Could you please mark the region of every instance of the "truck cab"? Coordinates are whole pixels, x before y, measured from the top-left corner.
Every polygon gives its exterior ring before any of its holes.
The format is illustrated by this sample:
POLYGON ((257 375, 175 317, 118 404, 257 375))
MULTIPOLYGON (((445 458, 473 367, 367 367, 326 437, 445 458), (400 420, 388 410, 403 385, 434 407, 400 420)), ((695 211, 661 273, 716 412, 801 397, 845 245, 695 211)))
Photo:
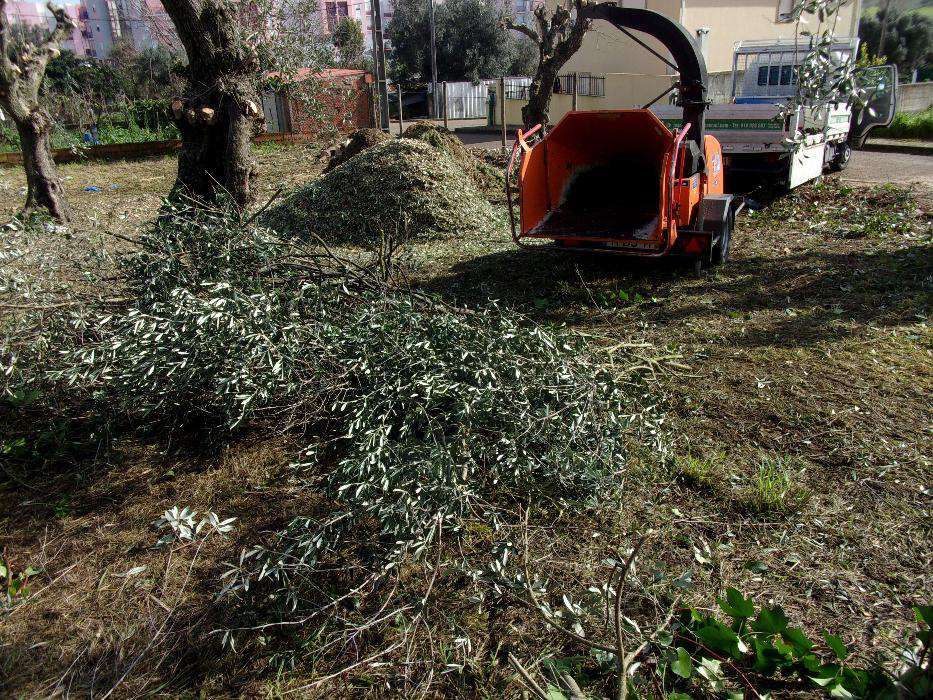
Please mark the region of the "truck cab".
MULTIPOLYGON (((818 177, 827 169, 840 170, 847 166, 852 148, 861 146, 872 127, 889 125, 895 113, 897 74, 895 65, 865 69, 861 79, 869 88, 870 100, 866 108, 853 110, 849 104, 841 102, 818 108, 798 108, 788 114, 787 105, 796 93, 799 68, 811 48, 808 44, 792 40, 740 41, 734 49, 731 82, 731 93, 726 104, 711 104, 707 118, 707 130, 720 141, 729 170, 733 175, 750 174, 767 176, 790 189, 818 177)), ((841 63, 855 60, 859 43, 857 38, 841 38, 834 42, 830 50, 834 59, 841 63)), ((676 126, 676 111, 664 105, 653 109, 666 124, 676 126)))

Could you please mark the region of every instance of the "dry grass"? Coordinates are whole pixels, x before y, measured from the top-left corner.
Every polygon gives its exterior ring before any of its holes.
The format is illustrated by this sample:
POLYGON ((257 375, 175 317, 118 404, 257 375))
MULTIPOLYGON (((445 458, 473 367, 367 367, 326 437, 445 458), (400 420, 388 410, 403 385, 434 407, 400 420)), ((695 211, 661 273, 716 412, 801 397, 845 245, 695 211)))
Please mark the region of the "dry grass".
MULTIPOLYGON (((744 216, 738 222, 731 263, 699 279, 674 263, 645 264, 617 258, 566 257, 513 249, 507 233, 412 245, 407 254, 411 283, 465 304, 497 298, 541 322, 568 324, 611 352, 634 333, 683 356, 684 367, 662 377, 681 456, 673 466, 645 460, 632 465, 622 496, 609 515, 539 512, 535 540, 542 570, 568 585, 598 577, 607 542, 621 545, 650 526, 658 531, 641 567, 672 576, 692 572, 686 603, 708 607, 725 585, 784 606, 793 620, 816 632, 828 628, 865 656, 898 648, 911 624, 910 606, 926 602, 933 563, 929 523, 933 411, 933 337, 928 324, 933 267, 927 218, 894 235, 846 236, 744 216)), ((0 544, 16 567, 43 567, 32 583, 33 593, 0 626, 0 691, 17 695, 106 693, 156 635, 158 642, 113 693, 278 694, 319 677, 306 650, 324 629, 312 626, 284 639, 298 650, 299 667, 274 669, 252 658, 220 655, 208 634, 228 612, 212 603, 222 563, 294 514, 319 505, 297 502, 281 471, 291 447, 281 438, 253 436, 220 453, 204 454, 139 434, 119 439, 112 453, 79 465, 50 465, 23 485, 11 479, 0 483, 0 544), (240 519, 234 540, 202 550, 182 591, 194 552, 188 547, 171 556, 155 548, 151 520, 176 502, 240 519), (148 568, 136 576, 119 576, 143 564, 148 568)), ((380 659, 388 666, 365 665, 301 694, 324 697, 399 694, 402 675, 423 681, 427 673, 417 656, 465 661, 455 639, 468 635, 474 645, 463 671, 433 677, 437 693, 518 697, 518 687, 497 661, 507 649, 532 662, 548 656, 590 673, 595 663, 517 608, 480 613, 463 597, 464 582, 439 574, 430 607, 431 643, 380 659)), ((170 185, 174 163, 165 159, 141 163, 93 164, 63 167, 80 228, 104 227, 129 235, 147 220, 170 185), (102 193, 83 193, 85 183, 105 187, 102 193)), ((320 166, 305 148, 262 153, 264 191, 309 180, 320 166)), ((340 654, 347 666, 391 642, 382 635, 363 637, 340 654)), ((21 175, 0 170, 4 212, 15 206, 21 175)), ((469 532, 466 547, 484 547, 490 534, 469 532)), ((420 568, 403 573, 413 588, 425 587, 420 568)))

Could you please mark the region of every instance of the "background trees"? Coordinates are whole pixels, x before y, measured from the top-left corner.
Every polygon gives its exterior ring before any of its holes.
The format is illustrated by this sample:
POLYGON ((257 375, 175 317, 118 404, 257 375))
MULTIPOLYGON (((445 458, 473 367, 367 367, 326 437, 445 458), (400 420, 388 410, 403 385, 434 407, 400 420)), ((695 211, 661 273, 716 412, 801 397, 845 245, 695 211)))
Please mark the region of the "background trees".
MULTIPOLYGON (((519 38, 504 26, 498 8, 486 0, 450 0, 437 5, 435 13, 437 66, 439 80, 477 80, 508 75, 524 75, 531 69, 534 50, 525 39, 519 38)), ((430 27, 427 3, 422 0, 402 0, 395 4, 393 17, 387 28, 392 42, 391 72, 395 80, 428 79, 431 75, 430 60, 430 27)))
POLYGON ((332 40, 337 52, 338 63, 342 67, 356 68, 362 66, 364 55, 365 45, 361 23, 350 17, 344 17, 337 25, 332 34, 332 40))
POLYGON ((917 80, 928 80, 933 78, 933 21, 927 16, 916 12, 900 13, 895 7, 889 6, 867 13, 861 19, 859 35, 871 56, 885 57, 887 61, 897 64, 902 81, 911 80, 914 70, 918 73, 917 80), (885 14, 888 20, 884 29, 883 45, 879 45, 882 39, 882 26, 885 22, 885 14))

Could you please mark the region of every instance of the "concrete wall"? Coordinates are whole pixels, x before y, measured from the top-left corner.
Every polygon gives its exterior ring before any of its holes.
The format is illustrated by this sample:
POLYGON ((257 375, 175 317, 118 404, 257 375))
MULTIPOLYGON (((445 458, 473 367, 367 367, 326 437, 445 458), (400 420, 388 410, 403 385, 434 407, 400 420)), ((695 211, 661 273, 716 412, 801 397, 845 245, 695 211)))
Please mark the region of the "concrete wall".
MULTIPOLYGON (((780 13, 792 4, 791 0, 619 0, 622 6, 644 8, 658 12, 684 25, 695 39, 699 29, 707 29, 702 45, 708 72, 731 71, 734 46, 740 40, 755 40, 793 39, 796 24, 784 20, 780 13)), ((569 60, 562 73, 588 72, 598 75, 613 73, 667 74, 671 71, 663 62, 651 55, 607 22, 597 20, 587 35, 579 52, 569 60)), ((860 3, 856 1, 841 8, 836 23, 836 36, 849 36, 857 33, 856 8, 860 3)), ((807 16, 806 28, 815 32, 820 24, 814 16, 807 16)), ((644 35, 638 36, 659 50, 660 44, 644 35)), ((553 8, 556 0, 547 0, 548 6, 553 8)))
POLYGON ((897 112, 919 112, 927 110, 933 106, 933 82, 921 82, 923 83, 901 84, 898 85, 898 97, 897 112))
MULTIPOLYGON (((686 0, 680 21, 695 38, 698 29, 707 28, 704 51, 708 71, 714 72, 731 70, 734 46, 740 40, 755 40, 794 39, 795 23, 782 20, 778 12, 788 6, 789 1, 773 0, 686 0)), ((853 11, 857 3, 852 2, 840 9, 835 32, 837 37, 850 36, 857 33, 857 24, 853 23, 853 11)), ((819 23, 815 17, 808 15, 805 27, 816 34, 819 23)))

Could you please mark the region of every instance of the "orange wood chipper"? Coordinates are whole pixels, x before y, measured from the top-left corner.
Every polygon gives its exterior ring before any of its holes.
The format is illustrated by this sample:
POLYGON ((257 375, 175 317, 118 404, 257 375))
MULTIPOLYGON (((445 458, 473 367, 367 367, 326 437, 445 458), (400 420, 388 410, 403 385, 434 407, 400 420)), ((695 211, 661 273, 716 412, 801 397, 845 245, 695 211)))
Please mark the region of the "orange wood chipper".
POLYGON ((608 21, 679 72, 679 77, 668 90, 640 109, 570 111, 545 135, 539 125, 517 135, 505 177, 513 238, 518 245, 528 245, 527 239, 551 239, 561 248, 653 257, 675 254, 693 258, 697 265, 722 263, 728 256, 734 219, 742 204, 741 199, 723 192, 724 173, 721 147, 715 137, 704 133, 707 75, 703 56, 685 28, 657 12, 605 3, 585 7, 588 18, 608 21), (673 91, 683 111, 683 128, 674 133, 647 108, 673 91), (674 59, 673 63, 629 32, 631 28, 657 38, 674 59), (519 216, 515 215, 516 194, 513 180, 517 169, 519 216))

